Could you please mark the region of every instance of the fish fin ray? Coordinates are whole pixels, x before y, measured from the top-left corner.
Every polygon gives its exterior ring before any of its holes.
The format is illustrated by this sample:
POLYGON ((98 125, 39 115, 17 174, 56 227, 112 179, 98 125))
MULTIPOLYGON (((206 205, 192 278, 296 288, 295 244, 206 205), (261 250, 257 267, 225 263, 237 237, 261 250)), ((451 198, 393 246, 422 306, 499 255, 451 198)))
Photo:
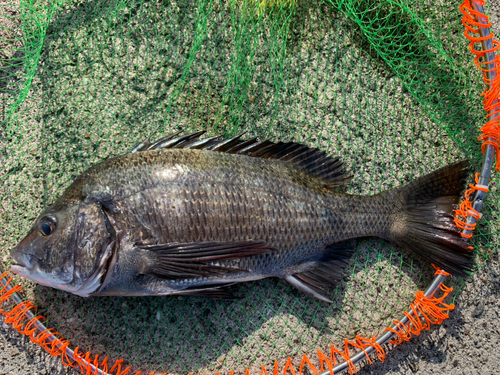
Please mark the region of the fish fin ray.
MULTIPOLYGON (((145 140, 141 142, 130 151, 128 152, 131 153, 147 151, 152 145, 151 140, 152 134, 145 139, 145 140)), ((168 140, 173 138, 182 132, 183 131, 178 131, 162 138, 153 143, 157 143, 168 140)))
POLYGON ((236 284, 234 283, 228 283, 221 285, 216 286, 210 285, 205 288, 187 289, 183 290, 176 294, 181 295, 194 296, 204 298, 220 299, 231 300, 239 299, 240 297, 236 296, 228 290, 229 286, 236 284))
POLYGON ((177 243, 162 245, 140 245, 135 247, 139 251, 146 251, 146 253, 151 265, 143 272, 164 279, 180 279, 204 277, 223 276, 235 273, 252 271, 244 267, 240 267, 236 264, 230 264, 226 261, 235 260, 239 260, 257 255, 269 253, 276 250, 266 243, 261 241, 242 241, 238 242, 223 242, 177 243))
POLYGON ((322 289, 307 283, 302 280, 296 275, 285 276, 285 280, 291 285, 302 292, 311 296, 319 299, 328 303, 332 303, 332 302, 325 293, 326 292, 322 289))
POLYGON ((282 142, 274 143, 268 140, 258 141, 254 138, 247 140, 240 139, 244 133, 225 140, 219 140, 221 136, 204 139, 198 138, 206 132, 201 131, 195 133, 179 136, 179 132, 152 143, 148 139, 137 146, 132 152, 148 151, 158 149, 168 149, 175 148, 194 149, 243 155, 251 157, 281 160, 317 178, 328 188, 332 188, 345 185, 351 180, 352 176, 342 172, 344 166, 338 157, 332 157, 322 150, 311 148, 305 145, 293 142, 282 142))
POLYGON ((318 259, 308 259, 303 263, 307 265, 307 270, 302 272, 293 274, 285 277, 285 280, 291 285, 303 292, 326 302, 332 302, 327 295, 324 288, 330 286, 335 286, 342 277, 344 270, 348 263, 353 251, 352 246, 344 244, 332 244, 326 246, 326 252, 318 259))
POLYGON ((467 277, 469 272, 473 270, 474 254, 467 242, 461 237, 460 230, 456 227, 452 213, 457 204, 466 179, 469 175, 469 161, 460 161, 437 170, 393 191, 381 193, 387 195, 394 194, 394 200, 402 202, 402 208, 393 215, 395 219, 388 234, 384 237, 411 251, 418 256, 427 261, 458 277, 467 277))

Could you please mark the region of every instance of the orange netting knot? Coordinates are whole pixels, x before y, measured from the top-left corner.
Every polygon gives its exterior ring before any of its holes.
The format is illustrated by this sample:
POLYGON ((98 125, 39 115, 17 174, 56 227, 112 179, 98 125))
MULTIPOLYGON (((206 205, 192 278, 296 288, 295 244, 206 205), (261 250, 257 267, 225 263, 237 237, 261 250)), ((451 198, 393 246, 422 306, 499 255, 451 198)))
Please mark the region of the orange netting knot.
POLYGON ((440 275, 445 276, 450 276, 450 273, 447 272, 439 268, 433 264, 430 265, 436 270, 436 271, 434 275, 436 276, 440 275))
MULTIPOLYGON (((484 153, 488 145, 495 149, 496 159, 496 163, 495 170, 500 171, 500 56, 494 55, 500 48, 500 43, 494 39, 494 34, 490 32, 490 34, 482 37, 480 29, 491 28, 491 23, 486 15, 475 10, 472 5, 472 2, 479 5, 484 6, 484 0, 464 0, 459 8, 464 16, 462 22, 466 30, 464 32, 465 37, 470 40, 469 49, 475 56, 474 61, 475 65, 483 72, 483 81, 487 88, 483 91, 482 96, 484 96, 483 103, 487 116, 488 122, 479 130, 483 133, 477 139, 482 142, 482 152, 484 153), (476 43, 484 43, 490 39, 492 48, 488 49, 483 48, 479 49, 475 48, 476 43), (492 59, 486 55, 493 52, 493 57, 492 59), (497 73, 492 75, 495 78, 489 78, 492 71, 497 73)), ((467 217, 471 216, 478 220, 481 215, 472 206, 472 194, 478 190, 488 192, 487 186, 478 185, 477 176, 476 174, 476 186, 470 185, 471 189, 467 190, 465 194, 465 201, 460 204, 460 209, 455 211, 455 222, 458 228, 473 232, 477 223, 467 224, 467 217)), ((463 237, 468 238, 472 237, 472 233, 468 234, 460 233, 463 237)))
MULTIPOLYGON (((478 181, 479 171, 475 176, 476 185, 469 185, 470 188, 464 193, 465 200, 460 203, 459 209, 454 210, 455 216, 454 221, 458 228, 465 229, 470 231, 474 230, 476 226, 476 221, 472 224, 467 224, 467 217, 471 216, 478 220, 481 218, 482 214, 473 208, 473 194, 477 191, 481 191, 488 192, 488 186, 484 185, 479 185, 478 181)), ((472 237, 472 234, 467 234, 461 233, 462 237, 468 238, 472 237)), ((500 163, 496 164, 500 166, 500 163)))
MULTIPOLYGON (((12 277, 10 277, 7 281, 5 285, 1 290, 0 288, 0 304, 10 298, 12 294, 23 289, 19 286, 15 286, 9 289, 9 285, 12 281, 12 277)), ((7 272, 3 272, 5 273, 0 274, 0 280, 4 279, 4 278, 8 277, 9 273, 7 272)), ((4 315, 6 315, 6 314, 3 309, 0 309, 0 313, 4 315)))

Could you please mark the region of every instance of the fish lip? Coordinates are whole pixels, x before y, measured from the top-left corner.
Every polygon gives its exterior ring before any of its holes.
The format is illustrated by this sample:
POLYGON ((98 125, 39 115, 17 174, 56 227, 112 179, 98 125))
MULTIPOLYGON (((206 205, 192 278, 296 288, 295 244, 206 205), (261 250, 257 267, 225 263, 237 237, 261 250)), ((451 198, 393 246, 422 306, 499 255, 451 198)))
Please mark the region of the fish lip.
POLYGON ((13 262, 12 260, 11 265, 15 266, 19 266, 22 267, 27 268, 27 265, 25 263, 18 259, 13 258, 13 262))
POLYGON ((24 271, 28 270, 28 268, 24 266, 17 264, 12 264, 11 267, 11 272, 17 275, 21 276, 25 273, 24 271))
POLYGON ((16 256, 20 253, 16 254, 11 254, 11 256, 13 260, 12 262, 12 266, 15 266, 25 268, 25 269, 30 270, 34 268, 34 265, 30 258, 32 257, 37 258, 31 254, 23 253, 25 252, 20 252, 21 256, 16 256))
POLYGON ((35 282, 41 285, 55 288, 60 289, 66 284, 61 284, 55 283, 51 281, 47 281, 44 276, 37 273, 37 267, 30 268, 22 266, 14 263, 11 267, 11 272, 19 276, 23 277, 27 279, 35 282))

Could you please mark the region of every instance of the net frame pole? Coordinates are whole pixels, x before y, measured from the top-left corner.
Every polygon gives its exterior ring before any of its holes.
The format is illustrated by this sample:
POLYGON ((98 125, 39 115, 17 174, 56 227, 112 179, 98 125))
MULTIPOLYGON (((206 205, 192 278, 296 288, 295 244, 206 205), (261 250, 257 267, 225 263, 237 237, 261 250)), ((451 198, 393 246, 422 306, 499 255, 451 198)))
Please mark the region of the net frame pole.
MULTIPOLYGON (((492 166, 495 155, 495 147, 489 144, 487 144, 484 151, 482 165, 480 173, 478 177, 478 184, 481 185, 488 186, 492 166)), ((487 78, 492 81, 497 78, 497 73, 495 67, 495 52, 486 52, 485 59, 490 63, 486 64, 487 68, 487 78)), ((474 197, 473 207, 479 214, 483 205, 483 201, 486 196, 486 192, 481 190, 477 190, 474 197)), ((475 11, 484 15, 484 8, 480 1, 476 0, 472 0, 471 5, 475 11)), ((493 38, 481 40, 481 44, 484 51, 493 49, 493 38)), ((479 26, 478 29, 481 37, 488 37, 491 33, 490 28, 486 26, 485 27, 479 26)), ((477 220, 475 216, 469 215, 466 222, 468 228, 473 228, 477 220)), ((477 21, 482 24, 487 25, 488 21, 486 16, 477 15, 477 21)), ((499 117, 500 113, 496 113, 492 109, 488 114, 490 119, 493 120, 499 117)), ((464 235, 470 236, 472 231, 468 229, 464 229, 463 232, 464 235)), ((487 141, 495 142, 493 138, 487 138, 487 141)), ((498 99, 494 99, 493 104, 498 103, 498 99)))
MULTIPOLYGON (((355 364, 366 358, 377 350, 373 346, 369 346, 352 357, 347 361, 340 363, 332 369, 333 373, 337 374, 349 369, 349 362, 355 364)), ((84 366, 88 373, 99 375, 106 375, 110 373, 105 371, 91 363, 80 356, 77 361, 73 350, 66 346, 64 350, 68 358, 84 366)), ((427 298, 431 298, 448 276, 442 275, 437 275, 424 294, 427 298)), ((393 332, 388 331, 375 341, 380 345, 387 344, 396 334, 393 332)), ((46 326, 38 320, 34 320, 34 324, 37 330, 31 335, 35 336, 38 333, 47 332, 46 326)), ((10 295, 16 305, 22 303, 23 299, 15 292, 10 295)), ((414 316, 413 310, 409 310, 400 321, 403 324, 407 324, 409 320, 408 315, 414 316)), ((8 291, 13 288, 4 277, 0 281, 3 287, 8 291)), ((31 310, 27 310, 26 316, 30 321, 37 316, 31 310)), ((51 333, 46 339, 49 343, 59 339, 56 335, 51 333)), ((331 375, 330 370, 320 373, 320 375, 331 375)), ((53 345, 58 348, 63 346, 63 342, 53 345)), ((395 331, 399 328, 395 325, 391 328, 395 331)))
MULTIPOLYGON (((437 275, 431 283, 425 293, 424 293, 426 297, 431 298, 448 276, 441 275, 437 275)), ((373 354, 376 350, 374 346, 369 346, 349 359, 354 364, 358 363, 362 360, 367 358, 367 355, 373 354)), ((376 340, 377 343, 382 346, 388 343, 396 334, 393 332, 388 331, 376 340)), ((346 360, 333 368, 332 371, 335 375, 349 369, 349 364, 346 360)), ((409 320, 406 313, 400 321, 403 324, 407 324, 409 320)), ((321 372, 320 375, 330 375, 331 373, 328 369, 328 371, 321 372)), ((413 311, 411 310, 406 312, 408 314, 412 316, 414 315, 413 311)), ((399 328, 395 325, 391 328, 396 331, 399 328)))

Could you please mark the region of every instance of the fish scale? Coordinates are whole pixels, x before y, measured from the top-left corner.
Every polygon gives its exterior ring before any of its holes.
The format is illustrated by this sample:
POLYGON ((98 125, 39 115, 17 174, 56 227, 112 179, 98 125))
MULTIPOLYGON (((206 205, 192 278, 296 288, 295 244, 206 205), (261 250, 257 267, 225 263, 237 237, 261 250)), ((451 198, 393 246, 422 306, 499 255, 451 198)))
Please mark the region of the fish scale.
MULTIPOLYGON (((143 180, 139 184, 135 178, 131 178, 129 184, 144 186, 160 186, 139 193, 145 198, 125 200, 120 215, 123 219, 122 225, 126 228, 148 221, 148 217, 133 215, 142 210, 139 201, 150 207, 167 207, 170 202, 177 202, 174 210, 167 208, 164 212, 160 209, 153 211, 155 218, 164 220, 162 225, 150 225, 156 231, 149 237, 160 243, 220 241, 225 242, 252 239, 263 240, 279 251, 291 251, 294 258, 304 259, 323 251, 324 243, 365 235, 369 232, 378 232, 380 228, 373 228, 371 220, 367 220, 366 212, 375 210, 376 205, 372 200, 349 198, 342 199, 341 195, 320 195, 290 181, 269 168, 270 161, 252 158, 235 157, 227 154, 174 149, 156 152, 156 155, 133 154, 129 157, 144 159, 130 163, 143 166, 139 178, 143 180), (180 213, 193 211, 190 207, 195 198, 192 193, 195 189, 208 197, 208 207, 204 216, 180 213), (165 182, 157 179, 157 168, 163 169, 182 162, 182 171, 174 182, 168 177, 165 182), (351 213, 342 220, 336 220, 325 207, 332 207, 335 213, 347 207, 360 213, 351 213), (292 236, 285 236, 280 227, 275 224, 275 212, 279 212, 281 207, 280 219, 287 222, 292 236), (244 199, 239 203, 245 208, 235 212, 231 211, 232 199, 231 189, 244 199), (170 237, 164 228, 174 228, 175 232, 170 237), (235 231, 229 232, 229 228, 238 228, 240 235, 235 231), (264 171, 260 168, 264 162, 268 163, 264 171), (221 175, 232 184, 224 184, 221 175), (205 172, 212 167, 217 166, 215 171, 205 172), (265 180, 270 181, 265 188, 265 180), (198 221, 198 225, 193 221, 195 217, 198 221), (240 173, 242 169, 246 170, 245 174, 240 173), (232 214, 234 219, 229 221, 232 214)), ((122 171, 116 170, 115 175, 120 176, 115 182, 112 175, 104 173, 107 186, 116 186, 124 183, 121 179, 122 171)), ((129 239, 134 243, 149 244, 138 235, 129 239)), ((91 176, 97 181, 102 180, 103 171, 96 171, 91 176)), ((126 195, 135 188, 121 185, 126 195)), ((121 196, 115 192, 114 199, 119 202, 121 196)), ((277 268, 274 264, 268 268, 277 268)), ((262 259, 255 259, 259 264, 262 259)), ((289 264, 295 264, 293 259, 289 264)))
POLYGON ((472 253, 449 218, 468 172, 468 162, 459 162, 434 172, 402 187, 372 196, 347 195, 337 190, 351 179, 341 172, 342 163, 323 152, 295 143, 244 141, 236 137, 227 141, 199 142, 197 133, 151 144, 147 141, 130 153, 95 165, 80 175, 55 203, 41 214, 31 231, 12 253, 17 263, 12 270, 43 284, 57 287, 81 295, 155 295, 178 294, 222 298, 233 298, 224 287, 234 283, 279 276, 301 291, 329 302, 325 289, 339 280, 353 250, 339 242, 352 238, 378 236, 397 243, 425 259, 461 276, 472 267, 472 253), (85 246, 92 249, 84 258, 82 250, 85 246), (97 235, 81 235, 82 231, 94 231, 97 235), (83 224, 83 217, 94 218, 83 224), (55 233, 40 233, 48 228, 55 233))

